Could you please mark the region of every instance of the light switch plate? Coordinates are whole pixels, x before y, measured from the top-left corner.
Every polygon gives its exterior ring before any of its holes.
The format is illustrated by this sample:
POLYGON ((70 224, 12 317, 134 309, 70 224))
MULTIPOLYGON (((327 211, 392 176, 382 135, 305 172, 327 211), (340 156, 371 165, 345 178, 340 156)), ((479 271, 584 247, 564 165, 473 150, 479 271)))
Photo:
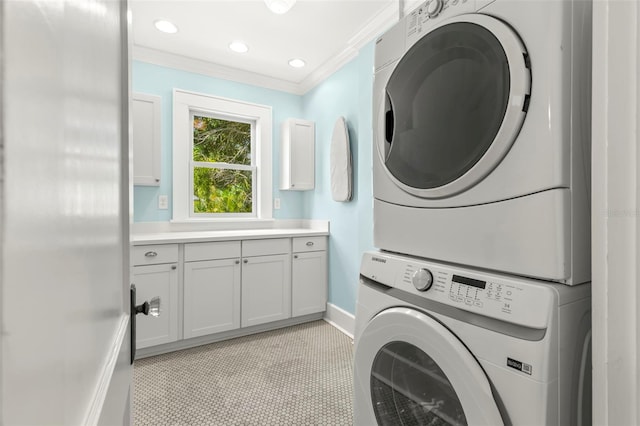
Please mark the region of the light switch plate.
POLYGON ((274 209, 280 209, 281 205, 280 198, 274 198, 274 209))
POLYGON ((168 196, 166 195, 160 195, 158 198, 158 209, 164 209, 162 210, 168 209, 168 196))

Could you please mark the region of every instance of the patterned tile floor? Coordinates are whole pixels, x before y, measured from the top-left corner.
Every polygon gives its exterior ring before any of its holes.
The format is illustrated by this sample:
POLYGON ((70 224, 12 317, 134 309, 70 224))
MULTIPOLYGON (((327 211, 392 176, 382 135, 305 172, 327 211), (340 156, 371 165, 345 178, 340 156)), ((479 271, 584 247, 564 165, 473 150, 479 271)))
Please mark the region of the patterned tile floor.
POLYGON ((248 425, 318 425, 327 426, 352 424, 352 340, 324 321, 313 322, 148 358, 136 361, 134 372, 134 426, 161 425, 218 425, 223 426, 248 425))

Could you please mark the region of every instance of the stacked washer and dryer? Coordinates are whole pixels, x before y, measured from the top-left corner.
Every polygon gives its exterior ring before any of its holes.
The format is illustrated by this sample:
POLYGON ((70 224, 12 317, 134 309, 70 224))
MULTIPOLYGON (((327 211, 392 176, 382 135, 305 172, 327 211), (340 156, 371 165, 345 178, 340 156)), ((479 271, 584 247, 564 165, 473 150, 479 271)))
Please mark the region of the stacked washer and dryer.
POLYGON ((591 5, 590 0, 427 0, 378 39, 375 46, 373 191, 374 195, 374 243, 380 250, 363 254, 356 312, 354 375, 354 420, 356 425, 585 425, 591 423, 590 211, 591 5))

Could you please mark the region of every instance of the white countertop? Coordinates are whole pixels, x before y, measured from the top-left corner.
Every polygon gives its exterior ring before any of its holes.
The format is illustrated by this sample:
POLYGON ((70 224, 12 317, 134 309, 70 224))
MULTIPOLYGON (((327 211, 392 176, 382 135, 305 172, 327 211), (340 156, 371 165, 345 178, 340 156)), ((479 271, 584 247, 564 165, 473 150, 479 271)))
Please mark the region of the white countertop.
POLYGON ((246 239, 280 238, 304 236, 325 236, 330 234, 325 230, 303 229, 259 229, 255 230, 235 230, 213 231, 194 231, 172 232, 159 233, 137 234, 132 235, 132 239, 133 245, 180 243, 246 239))
POLYGON ((318 221, 282 220, 280 221, 272 221, 268 227, 259 229, 207 229, 200 225, 191 227, 182 225, 174 225, 165 223, 157 224, 147 223, 133 225, 132 242, 134 246, 153 244, 160 244, 181 243, 247 239, 282 238, 308 236, 329 236, 329 225, 327 221, 318 221))

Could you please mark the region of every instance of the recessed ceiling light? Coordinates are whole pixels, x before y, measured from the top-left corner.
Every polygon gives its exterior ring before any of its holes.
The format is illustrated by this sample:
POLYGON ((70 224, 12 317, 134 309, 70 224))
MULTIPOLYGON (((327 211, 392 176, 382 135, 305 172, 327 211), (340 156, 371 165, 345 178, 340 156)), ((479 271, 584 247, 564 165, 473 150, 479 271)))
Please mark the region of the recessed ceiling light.
POLYGON ((295 68, 301 68, 305 66, 307 64, 302 59, 294 58, 296 59, 292 59, 288 62, 290 66, 294 67, 295 68))
POLYGON ((264 0, 268 8, 274 13, 279 14, 283 14, 287 12, 296 2, 296 0, 264 0))
POLYGON ((176 25, 169 21, 165 20, 157 20, 153 23, 157 29, 162 32, 171 34, 179 32, 178 31, 178 29, 176 25))
POLYGON ((233 51, 239 53, 246 53, 249 49, 247 45, 243 42, 239 41, 235 41, 229 44, 229 48, 233 51))

